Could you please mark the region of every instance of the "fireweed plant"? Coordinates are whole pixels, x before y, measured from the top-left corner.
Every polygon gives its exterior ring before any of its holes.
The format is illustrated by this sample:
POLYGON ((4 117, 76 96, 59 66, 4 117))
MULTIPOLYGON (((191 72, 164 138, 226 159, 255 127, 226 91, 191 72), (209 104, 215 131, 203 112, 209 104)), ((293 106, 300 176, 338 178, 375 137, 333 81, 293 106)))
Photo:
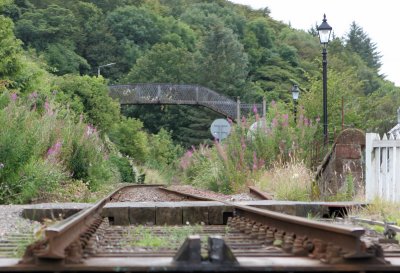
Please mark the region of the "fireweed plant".
POLYGON ((0 195, 0 203, 22 203, 31 202, 45 194, 49 194, 60 191, 63 187, 76 182, 82 183, 90 191, 98 190, 101 185, 118 181, 118 173, 108 159, 109 153, 95 127, 84 122, 82 118, 77 117, 68 108, 64 108, 53 103, 51 98, 40 96, 35 92, 24 98, 20 97, 15 93, 4 93, 0 95, 0 195))
POLYGON ((284 104, 272 102, 269 107, 266 118, 261 118, 255 109, 250 117, 242 117, 239 123, 231 123, 232 127, 231 133, 228 138, 222 141, 215 140, 212 146, 201 145, 199 148, 193 147, 184 154, 180 161, 180 169, 183 175, 183 179, 187 183, 204 188, 225 193, 239 192, 249 185, 253 185, 261 176, 278 162, 282 164, 295 161, 302 162, 307 165, 311 164, 311 150, 315 143, 315 134, 319 125, 319 119, 313 120, 305 118, 303 108, 299 109, 298 119, 295 124, 292 115, 284 104))

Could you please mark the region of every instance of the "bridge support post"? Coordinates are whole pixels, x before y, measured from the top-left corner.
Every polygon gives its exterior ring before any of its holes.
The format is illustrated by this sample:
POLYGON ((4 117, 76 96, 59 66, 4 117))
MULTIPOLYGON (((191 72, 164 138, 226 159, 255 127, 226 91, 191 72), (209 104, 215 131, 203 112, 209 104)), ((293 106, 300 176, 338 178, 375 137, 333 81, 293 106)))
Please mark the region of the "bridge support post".
POLYGON ((241 113, 240 109, 241 111, 240 105, 241 101, 240 103, 240 98, 238 95, 237 100, 237 107, 236 111, 237 117, 236 116, 237 123, 240 128, 241 125, 241 113))

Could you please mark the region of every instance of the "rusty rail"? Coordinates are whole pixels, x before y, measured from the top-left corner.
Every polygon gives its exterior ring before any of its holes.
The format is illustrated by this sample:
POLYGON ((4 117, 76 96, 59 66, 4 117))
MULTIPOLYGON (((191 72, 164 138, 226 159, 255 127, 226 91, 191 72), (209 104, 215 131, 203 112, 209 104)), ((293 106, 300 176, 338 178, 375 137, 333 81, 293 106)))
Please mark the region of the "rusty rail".
POLYGON ((273 200, 273 196, 261 191, 262 190, 260 190, 253 186, 249 186, 249 191, 250 193, 255 195, 259 197, 264 200, 273 200))
MULTIPOLYGON (((298 250, 302 250, 302 256, 310 255, 330 263, 349 261, 367 260, 376 264, 385 263, 382 253, 377 249, 368 249, 361 240, 361 236, 365 233, 365 229, 357 227, 353 228, 333 225, 310 220, 303 218, 236 204, 229 202, 199 196, 159 187, 166 191, 186 196, 193 199, 221 202, 234 208, 234 216, 232 225, 241 229, 243 225, 260 235, 273 237, 273 241, 281 237, 289 252, 296 255, 298 250)), ((101 222, 101 209, 108 202, 113 199, 115 195, 126 187, 121 187, 91 207, 45 230, 45 239, 33 253, 35 258, 58 260, 66 259, 66 256, 75 250, 69 251, 73 245, 88 233, 93 234, 101 222), (93 229, 93 225, 98 226, 93 229)), ((81 258, 78 253, 77 262, 81 258)))
POLYGON ((159 187, 160 190, 171 193, 177 194, 183 196, 187 197, 185 198, 191 199, 203 201, 220 201, 215 199, 203 197, 192 194, 182 192, 170 189, 163 187, 159 187))
MULTIPOLYGON (((296 216, 292 216, 267 210, 242 205, 238 205, 231 202, 207 198, 212 201, 218 201, 234 208, 234 214, 242 219, 246 224, 253 226, 262 225, 265 229, 270 230, 272 234, 281 233, 282 239, 286 236, 290 237, 288 241, 301 240, 301 248, 305 251, 308 247, 310 253, 315 252, 312 255, 320 257, 327 262, 331 262, 335 260, 347 260, 374 259, 379 263, 385 263, 384 257, 380 256, 380 249, 368 249, 361 240, 361 236, 365 233, 365 229, 360 227, 347 227, 319 222, 296 216)), ((191 194, 192 197, 197 197, 191 194)))
MULTIPOLYGON (((48 259, 62 259, 66 258, 66 249, 79 239, 85 233, 93 227, 98 220, 102 218, 100 214, 103 207, 109 202, 122 190, 131 187, 144 186, 142 185, 127 185, 119 188, 101 200, 96 203, 91 207, 83 210, 76 214, 68 218, 63 220, 52 226, 46 228, 44 232, 44 240, 37 242, 30 246, 24 256, 24 260, 28 262, 35 258, 48 259)), ((153 185, 158 187, 160 185, 153 185)))

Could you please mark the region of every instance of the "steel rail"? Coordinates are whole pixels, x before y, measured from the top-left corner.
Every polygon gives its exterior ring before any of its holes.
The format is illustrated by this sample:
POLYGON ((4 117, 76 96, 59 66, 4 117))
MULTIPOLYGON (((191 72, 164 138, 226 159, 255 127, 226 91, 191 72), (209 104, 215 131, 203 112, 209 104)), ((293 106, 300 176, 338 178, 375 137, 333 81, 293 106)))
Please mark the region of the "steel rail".
POLYGON ((249 190, 250 193, 255 195, 259 197, 264 200, 272 200, 273 198, 274 197, 266 193, 261 191, 255 187, 253 186, 248 186, 249 190))
MULTIPOLYGON (((284 234, 294 234, 296 238, 299 237, 305 237, 310 243, 314 240, 319 240, 327 244, 329 243, 338 246, 342 249, 342 258, 349 259, 353 259, 374 258, 374 254, 367 252, 365 245, 361 240, 361 236, 365 233, 365 229, 361 227, 348 227, 324 223, 295 216, 288 215, 264 209, 261 209, 243 205, 239 205, 228 201, 219 200, 208 198, 211 201, 218 201, 234 208, 234 212, 236 216, 240 216, 271 228, 273 230, 279 230, 284 232, 284 234)), ((190 194, 193 198, 197 195, 190 194)))
POLYGON ((310 240, 316 239, 339 246, 346 252, 346 258, 370 258, 372 254, 364 252, 363 246, 360 237, 365 233, 365 229, 360 227, 347 227, 324 223, 295 216, 291 216, 263 209, 240 205, 238 205, 227 202, 229 205, 233 206, 237 215, 247 218, 279 230, 282 230, 286 233, 292 233, 296 235, 296 237, 303 236, 307 237, 310 240))
MULTIPOLYGON (((45 237, 44 242, 44 247, 40 247, 34 254, 36 257, 44 259, 64 259, 66 256, 65 250, 83 234, 95 223, 95 221, 102 218, 100 214, 102 209, 106 204, 114 199, 114 198, 120 191, 130 187, 137 187, 148 186, 146 185, 126 185, 119 188, 107 196, 96 203, 91 207, 87 208, 68 218, 63 220, 52 226, 46 228, 44 232, 45 237)), ((160 185, 147 185, 150 186, 154 186, 158 187, 160 185)))
POLYGON ((163 187, 159 187, 160 190, 171 193, 179 195, 184 196, 189 199, 191 198, 196 200, 205 201, 219 201, 217 202, 221 201, 216 199, 204 197, 192 194, 187 194, 189 193, 182 192, 175 190, 170 189, 163 187))

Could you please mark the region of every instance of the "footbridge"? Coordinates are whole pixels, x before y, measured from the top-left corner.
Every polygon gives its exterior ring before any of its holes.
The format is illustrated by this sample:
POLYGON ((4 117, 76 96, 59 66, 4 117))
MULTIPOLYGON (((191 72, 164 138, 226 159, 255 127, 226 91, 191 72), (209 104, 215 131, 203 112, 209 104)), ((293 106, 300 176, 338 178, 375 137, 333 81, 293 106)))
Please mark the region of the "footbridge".
POLYGON ((235 101, 208 88, 199 85, 183 84, 153 84, 144 83, 140 84, 116 85, 109 86, 110 97, 119 100, 121 105, 161 104, 166 105, 198 105, 206 107, 224 116, 231 118, 232 120, 236 120, 242 116, 246 116, 251 113, 256 109, 258 113, 265 115, 266 107, 265 101, 261 104, 251 104, 241 103, 239 98, 235 101))

